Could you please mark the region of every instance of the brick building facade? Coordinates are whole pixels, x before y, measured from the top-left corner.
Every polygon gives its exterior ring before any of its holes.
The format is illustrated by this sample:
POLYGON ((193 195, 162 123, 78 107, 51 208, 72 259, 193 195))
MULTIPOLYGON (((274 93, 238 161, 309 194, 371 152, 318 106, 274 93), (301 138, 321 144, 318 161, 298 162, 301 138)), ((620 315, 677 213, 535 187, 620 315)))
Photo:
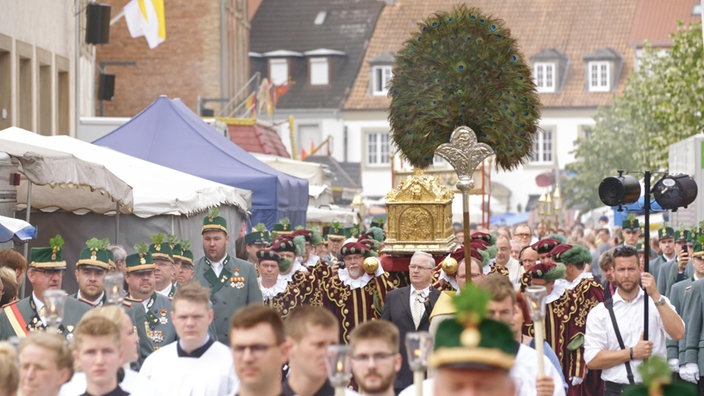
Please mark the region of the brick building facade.
MULTIPOLYGON (((111 26, 109 43, 98 47, 96 64, 105 72, 116 75, 113 101, 96 102, 96 114, 107 116, 133 116, 156 99, 160 94, 181 99, 188 107, 198 113, 198 98, 231 98, 245 83, 249 77, 248 57, 249 43, 248 0, 170 0, 165 2, 166 40, 154 49, 150 49, 143 37, 131 39, 124 17, 111 26)), ((101 0, 102 4, 111 4, 113 19, 130 0, 101 0)), ((212 100, 204 105, 214 110, 217 115, 221 104, 212 100)), ((99 73, 96 69, 96 82, 99 73)))

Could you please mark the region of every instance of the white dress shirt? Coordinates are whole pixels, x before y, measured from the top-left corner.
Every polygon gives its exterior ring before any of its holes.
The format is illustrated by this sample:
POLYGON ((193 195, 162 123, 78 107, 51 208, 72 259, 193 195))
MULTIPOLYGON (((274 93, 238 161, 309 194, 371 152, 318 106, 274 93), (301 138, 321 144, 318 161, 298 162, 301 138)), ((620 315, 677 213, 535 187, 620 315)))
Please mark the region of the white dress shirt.
POLYGON ((409 300, 409 304, 411 312, 413 312, 414 300, 417 296, 416 292, 420 292, 420 301, 422 302, 421 306, 420 317, 424 316, 425 310, 425 302, 428 298, 430 293, 430 285, 425 288, 420 290, 415 289, 413 286, 410 286, 409 300))
MULTIPOLYGON (((589 363, 602 350, 616 351, 621 349, 614 331, 609 313, 603 303, 599 303, 589 313, 587 317, 585 337, 584 354, 585 362, 589 363)), ((614 313, 625 348, 635 347, 643 332, 644 318, 644 293, 641 288, 636 298, 630 302, 623 300, 618 291, 612 296, 614 313)), ((666 335, 660 314, 652 299, 648 297, 649 310, 648 331, 648 339, 653 342, 652 355, 657 355, 666 360, 666 335)), ((601 376, 602 380, 623 384, 628 384, 627 373, 625 364, 620 363, 612 367, 603 369, 601 376)), ((630 363, 636 384, 643 381, 637 368, 642 364, 642 360, 631 360, 630 363)), ((664 297, 666 302, 672 310, 676 311, 668 299, 664 297)))

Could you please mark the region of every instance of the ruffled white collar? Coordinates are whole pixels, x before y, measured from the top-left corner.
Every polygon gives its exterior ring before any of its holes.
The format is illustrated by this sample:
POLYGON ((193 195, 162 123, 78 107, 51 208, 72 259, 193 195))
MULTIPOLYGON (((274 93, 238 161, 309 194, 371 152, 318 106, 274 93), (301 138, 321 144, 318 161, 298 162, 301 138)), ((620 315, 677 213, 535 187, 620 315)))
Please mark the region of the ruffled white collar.
POLYGON ((271 287, 267 288, 263 287, 261 281, 261 277, 258 278, 258 283, 264 300, 268 300, 285 291, 288 285, 288 281, 280 277, 277 280, 275 284, 271 287))
POLYGON ((352 290, 363 287, 375 276, 365 273, 361 276, 355 279, 351 278, 350 274, 346 268, 338 270, 338 276, 341 281, 344 285, 348 287, 352 290))
POLYGON ((554 282, 553 288, 550 294, 546 298, 546 305, 560 298, 564 293, 567 289, 568 284, 565 280, 561 279, 554 282))

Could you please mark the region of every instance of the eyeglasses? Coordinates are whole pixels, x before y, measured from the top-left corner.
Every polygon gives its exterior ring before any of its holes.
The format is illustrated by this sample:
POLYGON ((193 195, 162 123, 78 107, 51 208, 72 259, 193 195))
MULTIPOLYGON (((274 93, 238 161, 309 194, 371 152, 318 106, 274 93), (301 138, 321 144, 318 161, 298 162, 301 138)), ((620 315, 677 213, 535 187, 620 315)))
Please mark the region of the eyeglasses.
POLYGON ((409 268, 410 271, 419 270, 431 270, 434 268, 432 267, 426 267, 418 265, 410 265, 409 268))
POLYGON ((614 248, 613 253, 613 257, 628 257, 635 256, 637 253, 636 249, 630 246, 625 245, 621 245, 614 248))
POLYGON ((367 362, 371 359, 374 363, 385 360, 391 358, 397 354, 393 353, 384 353, 378 352, 380 353, 368 354, 361 354, 352 356, 352 360, 356 362, 361 363, 367 362))
POLYGON ((258 344, 244 345, 232 345, 231 347, 234 355, 239 356, 243 356, 248 349, 252 355, 256 357, 259 357, 265 354, 269 349, 278 346, 274 344, 270 345, 268 344, 264 344, 256 343, 258 344))

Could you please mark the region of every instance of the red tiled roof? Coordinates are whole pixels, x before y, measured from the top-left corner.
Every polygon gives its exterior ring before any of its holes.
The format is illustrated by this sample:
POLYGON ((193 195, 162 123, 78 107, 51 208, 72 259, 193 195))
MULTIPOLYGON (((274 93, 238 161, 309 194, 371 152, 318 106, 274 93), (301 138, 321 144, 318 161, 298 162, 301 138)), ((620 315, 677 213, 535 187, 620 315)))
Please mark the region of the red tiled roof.
POLYGON ((701 3, 697 0, 670 0, 666 1, 658 0, 638 0, 635 14, 633 27, 630 37, 630 43, 635 46, 640 46, 646 41, 655 46, 668 46, 672 45, 671 34, 677 31, 677 21, 681 21, 687 24, 701 21, 701 15, 692 15, 693 5, 701 3))
POLYGON ((290 159, 290 155, 287 151, 277 132, 272 128, 256 122, 256 120, 244 119, 231 119, 226 121, 229 136, 232 141, 246 151, 250 152, 274 155, 290 159))
MULTIPOLYGON (((600 1, 588 0, 572 0, 568 2, 549 0, 516 0, 508 1, 486 0, 474 0, 465 2, 469 7, 477 7, 485 13, 504 20, 527 60, 544 49, 555 48, 567 57, 569 64, 566 79, 562 90, 557 93, 539 94, 543 107, 562 108, 591 108, 610 104, 616 92, 595 93, 587 91, 585 85, 586 67, 583 56, 602 48, 612 48, 620 54, 624 62, 618 84, 619 92, 633 69, 634 50, 629 41, 632 29, 637 0, 600 1)), ((388 110, 390 98, 382 96, 369 95, 370 60, 386 52, 396 53, 412 32, 417 30, 417 24, 439 10, 451 10, 457 2, 453 0, 402 0, 386 6, 380 16, 352 91, 345 106, 345 110, 388 110)))

